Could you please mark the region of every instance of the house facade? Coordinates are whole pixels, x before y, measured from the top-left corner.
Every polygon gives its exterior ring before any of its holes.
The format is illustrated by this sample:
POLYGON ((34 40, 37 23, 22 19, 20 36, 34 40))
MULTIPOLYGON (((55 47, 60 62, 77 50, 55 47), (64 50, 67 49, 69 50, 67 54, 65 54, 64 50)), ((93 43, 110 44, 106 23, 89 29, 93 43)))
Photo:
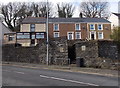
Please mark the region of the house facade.
MULTIPOLYGON (((68 40, 74 40, 78 39, 85 40, 108 40, 110 39, 111 29, 111 23, 108 21, 104 19, 98 18, 49 18, 48 31, 49 38, 66 37, 67 37, 68 40)), ((27 17, 29 18, 25 18, 22 23, 21 26, 20 32, 17 32, 16 35, 16 42, 22 44, 22 46, 26 46, 37 45, 40 39, 46 39, 46 18, 41 18, 31 17, 27 17)))
POLYGON ((111 29, 114 29, 112 28, 120 26, 120 13, 111 13, 111 15, 109 19, 109 20, 111 23, 111 29))
POLYGON ((70 40, 82 39, 83 41, 83 39, 86 40, 86 39, 89 40, 99 40, 103 39, 106 40, 110 39, 111 29, 111 23, 108 21, 104 19, 96 18, 53 18, 49 19, 49 36, 53 38, 67 36, 67 39, 70 40))
POLYGON ((45 39, 46 37, 45 38, 46 34, 46 19, 44 18, 39 18, 29 17, 25 19, 24 19, 21 25, 20 32, 17 32, 16 35, 16 42, 20 44, 22 44, 22 46, 35 46, 38 42, 40 39, 45 39))

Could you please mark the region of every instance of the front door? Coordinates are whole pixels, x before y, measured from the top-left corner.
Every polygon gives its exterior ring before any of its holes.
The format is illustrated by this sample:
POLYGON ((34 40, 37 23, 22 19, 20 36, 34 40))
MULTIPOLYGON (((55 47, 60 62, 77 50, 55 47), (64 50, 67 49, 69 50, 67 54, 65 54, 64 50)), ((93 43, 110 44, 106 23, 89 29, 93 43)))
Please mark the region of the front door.
POLYGON ((95 40, 96 38, 96 32, 92 32, 94 31, 90 32, 90 38, 91 40, 95 40))
POLYGON ((35 34, 32 34, 31 37, 31 45, 35 45, 35 34))
POLYGON ((31 45, 35 45, 35 39, 31 39, 31 45))
POLYGON ((91 40, 94 40, 94 34, 91 34, 91 40))

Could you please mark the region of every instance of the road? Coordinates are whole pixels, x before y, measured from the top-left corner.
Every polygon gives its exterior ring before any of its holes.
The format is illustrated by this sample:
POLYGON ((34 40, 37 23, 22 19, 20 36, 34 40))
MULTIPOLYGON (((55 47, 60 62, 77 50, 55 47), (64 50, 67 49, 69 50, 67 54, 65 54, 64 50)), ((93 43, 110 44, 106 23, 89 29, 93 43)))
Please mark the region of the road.
POLYGON ((3 78, 2 85, 5 86, 118 86, 118 78, 116 77, 110 77, 94 75, 90 74, 86 74, 74 72, 68 72, 52 70, 45 69, 29 68, 26 67, 26 68, 15 66, 9 66, 6 65, 2 66, 2 74, 3 72, 2 76, 3 78))

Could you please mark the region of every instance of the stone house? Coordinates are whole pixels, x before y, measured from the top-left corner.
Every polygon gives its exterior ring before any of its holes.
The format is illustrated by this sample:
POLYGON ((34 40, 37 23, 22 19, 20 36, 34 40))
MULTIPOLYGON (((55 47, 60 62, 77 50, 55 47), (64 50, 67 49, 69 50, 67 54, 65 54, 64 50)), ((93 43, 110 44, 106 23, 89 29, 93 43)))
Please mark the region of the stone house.
MULTIPOLYGON (((68 40, 100 40, 108 40, 110 39, 111 29, 111 24, 108 20, 100 18, 49 18, 48 30, 49 32, 49 38, 66 37, 67 37, 68 40)), ((35 45, 40 41, 38 40, 45 39, 46 37, 46 18, 36 17, 27 17, 29 18, 25 18, 22 23, 21 26, 20 32, 18 32, 16 33, 17 43, 23 44, 21 45, 23 46, 28 46, 35 45)))

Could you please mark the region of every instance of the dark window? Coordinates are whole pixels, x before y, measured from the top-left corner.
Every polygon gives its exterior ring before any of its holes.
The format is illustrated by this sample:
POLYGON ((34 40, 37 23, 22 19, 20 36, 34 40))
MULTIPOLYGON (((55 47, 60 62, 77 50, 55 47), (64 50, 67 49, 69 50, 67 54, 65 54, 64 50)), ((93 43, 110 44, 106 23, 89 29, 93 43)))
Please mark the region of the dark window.
POLYGON ((8 41, 13 41, 14 40, 14 36, 13 35, 9 35, 8 41))

